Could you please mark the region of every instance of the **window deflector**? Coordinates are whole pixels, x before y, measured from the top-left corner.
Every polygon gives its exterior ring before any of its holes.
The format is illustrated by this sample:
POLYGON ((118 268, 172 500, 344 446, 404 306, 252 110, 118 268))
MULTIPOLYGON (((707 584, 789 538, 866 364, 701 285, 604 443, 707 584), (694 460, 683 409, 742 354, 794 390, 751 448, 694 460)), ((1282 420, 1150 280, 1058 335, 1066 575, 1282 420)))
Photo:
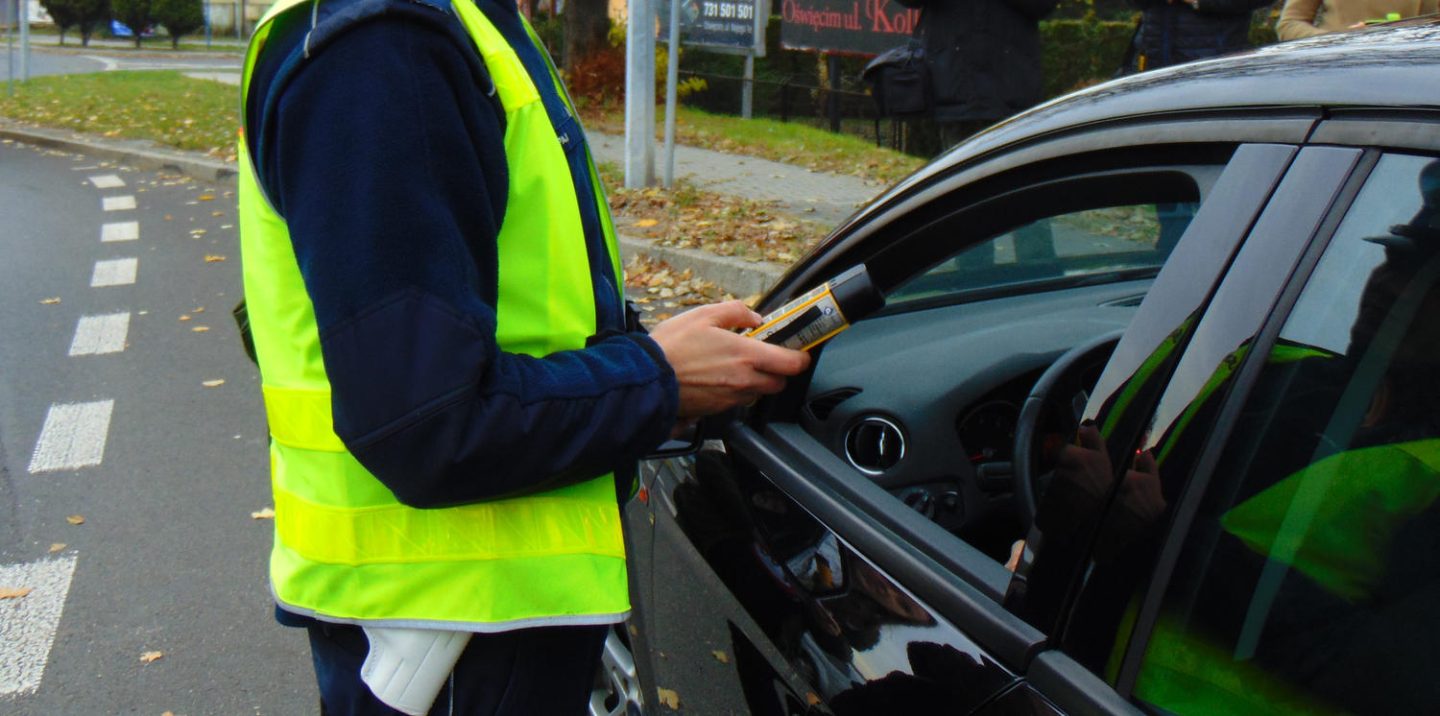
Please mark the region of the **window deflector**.
MULTIPOLYGON (((1294 278, 1307 276, 1343 213, 1331 207, 1347 205, 1357 191, 1364 171, 1354 172, 1362 152, 1353 149, 1311 148, 1301 153, 1217 291, 1196 332, 1195 343, 1205 345, 1215 340, 1204 335, 1249 335, 1252 347, 1234 370, 1234 385, 1224 400, 1200 455, 1190 470, 1152 574, 1143 592, 1143 601, 1116 680, 1116 689, 1128 696, 1133 689, 1148 643, 1149 633, 1159 613, 1171 575, 1214 468, 1243 403, 1304 282, 1294 278), (1268 238, 1283 233, 1289 234, 1284 243, 1257 242, 1255 238, 1268 238), (1252 310, 1239 311, 1252 317, 1237 321, 1237 305, 1252 305, 1252 310), (1273 284, 1277 271, 1289 284, 1273 284), (1261 295, 1255 295, 1257 285, 1262 287, 1261 295)), ((1188 351, 1181 361, 1195 360, 1196 351, 1188 351)), ((1232 337, 1214 343, 1232 345, 1232 337)), ((1156 413, 1165 412, 1163 397, 1156 413)))

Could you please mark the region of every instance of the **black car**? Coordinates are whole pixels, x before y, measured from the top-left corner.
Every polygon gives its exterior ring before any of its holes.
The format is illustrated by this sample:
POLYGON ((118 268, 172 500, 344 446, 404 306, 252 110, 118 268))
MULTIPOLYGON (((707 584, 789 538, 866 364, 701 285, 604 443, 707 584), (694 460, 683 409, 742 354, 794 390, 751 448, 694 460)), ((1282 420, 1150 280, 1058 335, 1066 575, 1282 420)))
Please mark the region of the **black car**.
POLYGON ((763 301, 762 313, 861 263, 889 303, 816 351, 813 372, 716 428, 697 453, 644 465, 640 497, 626 507, 635 615, 610 642, 607 663, 626 700, 599 709, 702 714, 1426 713, 1440 706, 1440 174, 1440 22, 1423 20, 1273 47, 1125 78, 1048 103, 977 136, 877 198, 792 269, 763 301))

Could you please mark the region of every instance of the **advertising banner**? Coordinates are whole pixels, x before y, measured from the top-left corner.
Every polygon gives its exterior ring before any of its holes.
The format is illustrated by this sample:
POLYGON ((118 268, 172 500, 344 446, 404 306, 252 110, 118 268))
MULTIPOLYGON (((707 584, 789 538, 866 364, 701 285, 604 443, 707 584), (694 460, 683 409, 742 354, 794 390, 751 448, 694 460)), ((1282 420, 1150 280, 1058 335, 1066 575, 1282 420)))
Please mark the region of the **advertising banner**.
MULTIPOLYGON (((707 49, 726 50, 738 52, 755 51, 764 56, 763 18, 769 4, 764 0, 680 0, 680 36, 682 46, 695 46, 707 49)), ((668 38, 671 0, 656 0, 658 38, 663 41, 668 38)))
POLYGON ((873 56, 904 43, 911 35, 920 16, 919 9, 910 9, 890 0, 777 0, 781 5, 781 43, 783 48, 867 56, 873 56))

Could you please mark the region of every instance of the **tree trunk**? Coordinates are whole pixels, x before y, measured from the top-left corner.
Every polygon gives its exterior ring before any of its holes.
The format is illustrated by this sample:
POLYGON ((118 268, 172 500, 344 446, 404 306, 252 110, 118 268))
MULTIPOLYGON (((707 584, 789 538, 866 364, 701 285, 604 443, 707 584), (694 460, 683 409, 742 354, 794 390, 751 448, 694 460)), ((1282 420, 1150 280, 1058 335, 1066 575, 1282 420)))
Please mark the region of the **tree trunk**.
POLYGON ((573 74, 576 64, 597 50, 603 49, 608 41, 609 24, 607 0, 565 0, 563 15, 563 39, 564 43, 562 65, 568 73, 573 74))

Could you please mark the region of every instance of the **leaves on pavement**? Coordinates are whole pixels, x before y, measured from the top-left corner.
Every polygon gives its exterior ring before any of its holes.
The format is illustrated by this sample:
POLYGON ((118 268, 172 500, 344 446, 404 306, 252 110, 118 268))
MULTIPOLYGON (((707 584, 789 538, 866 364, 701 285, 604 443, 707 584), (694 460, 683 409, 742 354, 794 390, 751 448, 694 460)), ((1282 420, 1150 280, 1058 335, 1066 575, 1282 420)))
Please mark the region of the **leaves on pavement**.
POLYGON ((192 332, 200 333, 207 332, 211 329, 207 326, 203 325, 196 325, 191 328, 192 332))
POLYGON ((139 658, 143 664, 150 664, 164 657, 164 653, 160 651, 146 651, 141 654, 139 658))
POLYGON ((211 388, 218 387, 225 384, 225 379, 214 379, 202 381, 202 386, 207 388, 211 388))
POLYGON ((723 664, 729 664, 729 658, 726 652, 722 650, 713 650, 712 654, 716 660, 723 664))
POLYGON ((38 302, 43 305, 55 305, 61 303, 61 297, 51 297, 43 299, 38 302))
POLYGON ((617 188, 609 193, 608 199, 619 230, 654 240, 660 245, 703 250, 722 256, 731 256, 752 261, 792 262, 822 238, 828 229, 820 223, 787 216, 777 210, 778 202, 752 200, 700 190, 682 179, 670 190, 657 187, 639 189, 617 188))
MULTIPOLYGON (((215 255, 211 254, 204 257, 204 261, 207 263, 223 262, 227 260, 227 257, 222 255, 215 255)), ((196 230, 202 232, 204 230, 196 230)))
POLYGON ((62 551, 67 547, 67 543, 52 543, 47 551, 50 553, 56 553, 62 551))
POLYGON ((29 587, 18 587, 0 586, 0 599, 19 599, 24 597, 31 593, 33 589, 29 587))
POLYGON ((272 507, 267 506, 257 511, 251 512, 251 518, 255 520, 267 520, 275 518, 275 513, 272 507))
POLYGON ((75 514, 67 517, 66 520, 70 525, 81 525, 85 523, 86 519, 83 515, 75 514))
POLYGON ((676 691, 664 688, 657 687, 657 699, 659 703, 672 710, 679 710, 679 697, 676 691))

